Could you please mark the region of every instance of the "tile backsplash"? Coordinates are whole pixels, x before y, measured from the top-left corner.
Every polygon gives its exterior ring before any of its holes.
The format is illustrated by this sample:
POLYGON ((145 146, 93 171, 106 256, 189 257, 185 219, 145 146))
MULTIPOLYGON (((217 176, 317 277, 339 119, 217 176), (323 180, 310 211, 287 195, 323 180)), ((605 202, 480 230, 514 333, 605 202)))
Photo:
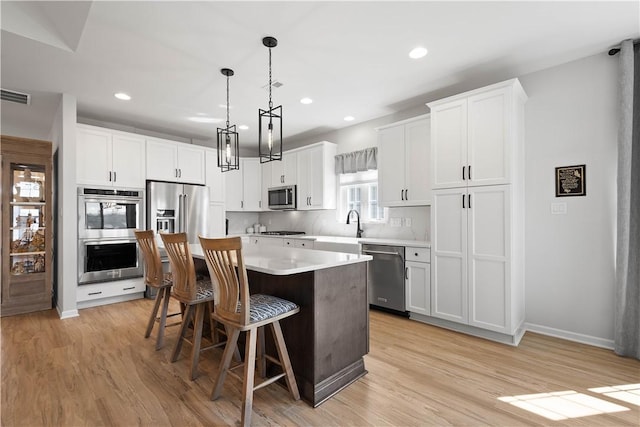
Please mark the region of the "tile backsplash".
MULTIPOLYGON (((236 212, 228 212, 227 217, 229 221, 229 234, 236 234, 243 233, 256 222, 266 226, 269 231, 283 230, 292 231, 303 231, 309 235, 323 235, 356 237, 356 223, 346 224, 346 218, 338 218, 335 210, 317 210, 313 211, 285 211, 252 213, 236 212)), ((388 238, 408 240, 430 240, 430 207, 413 207, 389 208, 387 221, 383 224, 367 223, 361 225, 364 237, 377 238, 388 238)))

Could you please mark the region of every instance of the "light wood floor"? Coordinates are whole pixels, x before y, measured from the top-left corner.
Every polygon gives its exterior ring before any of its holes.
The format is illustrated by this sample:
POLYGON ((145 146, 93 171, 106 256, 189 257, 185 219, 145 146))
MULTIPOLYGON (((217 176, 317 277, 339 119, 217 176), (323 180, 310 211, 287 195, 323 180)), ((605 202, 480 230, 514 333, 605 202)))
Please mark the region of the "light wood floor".
MULTIPOLYGON (((639 426, 640 407, 590 392, 588 388, 640 383, 640 361, 618 357, 610 351, 530 333, 526 334, 519 347, 515 348, 429 326, 379 312, 371 312, 371 352, 366 358, 367 375, 316 409, 303 402, 292 402, 284 388, 273 385, 255 392, 252 421, 254 425, 301 425, 324 426, 362 425, 412 425, 507 426, 530 425, 593 426, 639 426), (553 421, 498 400, 502 396, 554 392, 571 390, 626 407, 628 411, 553 421)), ((188 362, 185 354, 174 364, 167 362, 178 328, 169 329, 165 349, 154 351, 155 331, 150 339, 143 339, 146 319, 153 303, 148 299, 82 310, 78 318, 59 320, 55 310, 1 319, 1 426, 119 426, 142 425, 164 426, 237 425, 240 418, 240 383, 228 376, 221 398, 214 402, 207 400, 212 386, 212 378, 221 356, 220 349, 203 353, 200 366, 201 376, 194 382, 187 380, 188 362)))

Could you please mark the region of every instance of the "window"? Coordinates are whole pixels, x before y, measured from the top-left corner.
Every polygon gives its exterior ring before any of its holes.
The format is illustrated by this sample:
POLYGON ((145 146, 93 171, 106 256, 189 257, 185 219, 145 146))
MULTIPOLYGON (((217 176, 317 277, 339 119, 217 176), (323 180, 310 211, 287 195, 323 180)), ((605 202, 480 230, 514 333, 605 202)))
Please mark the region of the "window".
POLYGON ((357 210, 360 214, 361 222, 379 222, 384 221, 385 213, 385 209, 378 204, 378 174, 377 170, 370 170, 368 171, 345 174, 339 174, 339 210, 338 208, 339 221, 344 221, 348 212, 353 209, 357 210))

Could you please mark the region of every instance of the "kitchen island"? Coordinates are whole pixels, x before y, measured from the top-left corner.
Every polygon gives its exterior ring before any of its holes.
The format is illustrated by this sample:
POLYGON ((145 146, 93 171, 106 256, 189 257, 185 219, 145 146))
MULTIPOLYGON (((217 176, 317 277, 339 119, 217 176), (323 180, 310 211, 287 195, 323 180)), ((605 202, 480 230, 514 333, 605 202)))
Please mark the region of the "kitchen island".
MULTIPOLYGON (((365 255, 279 247, 248 246, 242 249, 251 293, 260 293, 278 296, 300 305, 300 313, 280 321, 301 397, 315 407, 367 373, 363 358, 369 348, 369 332, 367 286, 367 262, 373 257, 365 255)), ((191 244, 192 257, 204 264, 201 246, 191 244)), ((266 351, 275 354, 275 347, 267 340, 266 351)))

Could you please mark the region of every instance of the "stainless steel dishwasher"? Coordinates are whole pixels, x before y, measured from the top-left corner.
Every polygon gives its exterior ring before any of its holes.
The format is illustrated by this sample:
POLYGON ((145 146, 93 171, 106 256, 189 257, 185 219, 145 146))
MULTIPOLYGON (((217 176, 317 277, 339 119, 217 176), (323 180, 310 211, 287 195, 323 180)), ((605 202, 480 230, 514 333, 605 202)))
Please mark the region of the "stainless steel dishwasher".
POLYGON ((373 260, 368 263, 368 282, 369 304, 398 312, 402 314, 406 314, 405 303, 405 248, 401 246, 378 245, 370 244, 362 244, 362 253, 373 256, 373 260))

